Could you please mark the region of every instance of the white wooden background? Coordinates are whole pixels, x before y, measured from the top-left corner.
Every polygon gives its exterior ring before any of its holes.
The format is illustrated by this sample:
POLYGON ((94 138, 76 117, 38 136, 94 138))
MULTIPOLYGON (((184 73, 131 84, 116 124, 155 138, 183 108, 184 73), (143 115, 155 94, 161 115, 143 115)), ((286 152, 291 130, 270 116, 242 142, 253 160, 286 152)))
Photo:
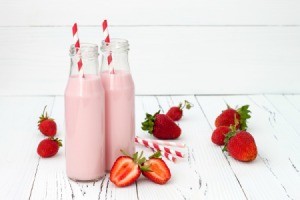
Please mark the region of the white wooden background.
POLYGON ((104 1, 96 0, 78 1, 62 0, 0 0, 0 95, 63 95, 69 69, 68 47, 72 43, 71 26, 76 20, 79 25, 79 35, 82 42, 89 42, 100 43, 101 37, 101 31, 100 24, 105 17, 109 19, 111 36, 127 38, 130 42, 130 63, 136 86, 136 94, 240 94, 281 93, 299 93, 300 54, 300 2, 296 0, 212 0, 163 0, 144 1, 134 0, 125 1, 121 0, 104 1))

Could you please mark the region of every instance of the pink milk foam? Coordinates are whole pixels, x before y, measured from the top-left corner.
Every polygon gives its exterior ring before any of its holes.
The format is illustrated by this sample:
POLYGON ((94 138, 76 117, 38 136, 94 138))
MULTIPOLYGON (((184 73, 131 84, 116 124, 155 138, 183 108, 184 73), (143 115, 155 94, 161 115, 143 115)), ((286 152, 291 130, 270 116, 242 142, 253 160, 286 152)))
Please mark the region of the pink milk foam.
POLYGON ((101 73, 101 79, 105 92, 105 100, 106 122, 105 126, 106 130, 106 170, 109 172, 114 162, 118 157, 122 155, 120 151, 121 149, 132 155, 135 150, 134 140, 135 134, 135 123, 134 88, 134 84, 130 73, 125 71, 119 70, 115 70, 115 74, 111 74, 107 71, 101 73))
POLYGON ((95 75, 86 75, 83 79, 76 76, 70 76, 65 93, 65 109, 66 131, 66 168, 68 177, 75 180, 85 181, 92 180, 96 180, 104 176, 105 172, 105 102, 104 91, 101 82, 100 77, 95 75))

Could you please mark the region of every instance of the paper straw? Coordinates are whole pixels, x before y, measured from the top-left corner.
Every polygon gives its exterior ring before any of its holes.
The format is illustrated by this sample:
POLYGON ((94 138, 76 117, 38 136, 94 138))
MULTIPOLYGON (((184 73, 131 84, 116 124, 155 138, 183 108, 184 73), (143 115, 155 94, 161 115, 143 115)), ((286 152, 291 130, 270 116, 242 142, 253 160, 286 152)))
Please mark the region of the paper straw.
MULTIPOLYGON (((103 31, 104 37, 104 41, 109 44, 110 42, 110 38, 108 30, 108 27, 107 20, 104 20, 102 24, 103 31)), ((109 67, 112 61, 112 55, 110 51, 109 54, 107 58, 108 65, 109 67)), ((110 72, 113 73, 114 73, 114 69, 115 68, 111 67, 110 72)))
MULTIPOLYGON (((164 151, 161 151, 162 156, 169 160, 173 162, 176 162, 176 157, 172 156, 174 155, 168 153, 164 151)), ((153 148, 151 148, 153 152, 154 152, 158 151, 153 148)))
POLYGON ((184 155, 184 154, 180 152, 161 145, 155 144, 151 142, 143 140, 137 137, 135 138, 135 142, 144 146, 156 149, 157 150, 164 151, 170 154, 177 155, 175 156, 182 157, 183 159, 184 155))
MULTIPOLYGON (((76 53, 77 53, 80 47, 80 43, 78 35, 78 32, 77 23, 74 23, 74 24, 72 28, 73 35, 74 45, 76 49, 76 53)), ((82 71, 82 77, 83 75, 83 70, 82 70, 81 70, 83 65, 81 57, 80 58, 77 64, 78 66, 78 71, 80 72, 82 71)))
POLYGON ((141 139, 146 141, 151 142, 154 144, 169 146, 170 146, 178 147, 183 148, 187 146, 183 143, 179 142, 173 142, 158 140, 154 140, 141 138, 137 136, 135 136, 141 139))

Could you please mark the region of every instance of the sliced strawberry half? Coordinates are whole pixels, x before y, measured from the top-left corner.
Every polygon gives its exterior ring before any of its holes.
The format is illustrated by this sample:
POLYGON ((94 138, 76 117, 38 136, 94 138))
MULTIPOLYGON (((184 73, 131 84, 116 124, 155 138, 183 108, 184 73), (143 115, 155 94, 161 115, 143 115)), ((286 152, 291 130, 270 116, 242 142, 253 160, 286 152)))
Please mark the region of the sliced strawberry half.
POLYGON ((140 155, 139 156, 137 151, 132 157, 131 157, 127 155, 127 154, 123 152, 126 156, 120 156, 115 162, 110 172, 110 181, 114 183, 116 186, 120 187, 124 187, 130 185, 136 181, 139 177, 141 173, 141 167, 142 169, 144 168, 140 165, 146 161, 146 158, 142 156, 143 152, 142 151, 140 155))
POLYGON ((147 170, 143 170, 142 173, 147 178, 155 183, 160 184, 165 184, 171 177, 171 175, 170 170, 166 164, 160 157, 161 155, 159 151, 149 157, 149 160, 148 160, 142 165, 147 166, 147 170))

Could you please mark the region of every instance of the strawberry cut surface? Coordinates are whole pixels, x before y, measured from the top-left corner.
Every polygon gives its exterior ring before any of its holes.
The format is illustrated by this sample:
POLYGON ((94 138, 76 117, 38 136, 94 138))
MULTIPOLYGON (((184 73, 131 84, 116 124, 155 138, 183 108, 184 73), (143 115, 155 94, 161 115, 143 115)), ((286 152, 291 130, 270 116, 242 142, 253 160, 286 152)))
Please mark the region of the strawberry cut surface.
POLYGON ((140 162, 144 162, 145 158, 142 158, 142 154, 139 158, 137 153, 133 154, 133 158, 129 156, 120 156, 115 162, 110 171, 110 176, 109 178, 111 182, 113 182, 116 186, 120 187, 124 187, 130 185, 136 181, 139 177, 141 175, 140 162))
POLYGON ((165 162, 160 158, 151 158, 144 163, 144 165, 149 166, 149 171, 142 171, 142 174, 150 180, 158 184, 165 184, 171 178, 171 174, 169 169, 165 162))

